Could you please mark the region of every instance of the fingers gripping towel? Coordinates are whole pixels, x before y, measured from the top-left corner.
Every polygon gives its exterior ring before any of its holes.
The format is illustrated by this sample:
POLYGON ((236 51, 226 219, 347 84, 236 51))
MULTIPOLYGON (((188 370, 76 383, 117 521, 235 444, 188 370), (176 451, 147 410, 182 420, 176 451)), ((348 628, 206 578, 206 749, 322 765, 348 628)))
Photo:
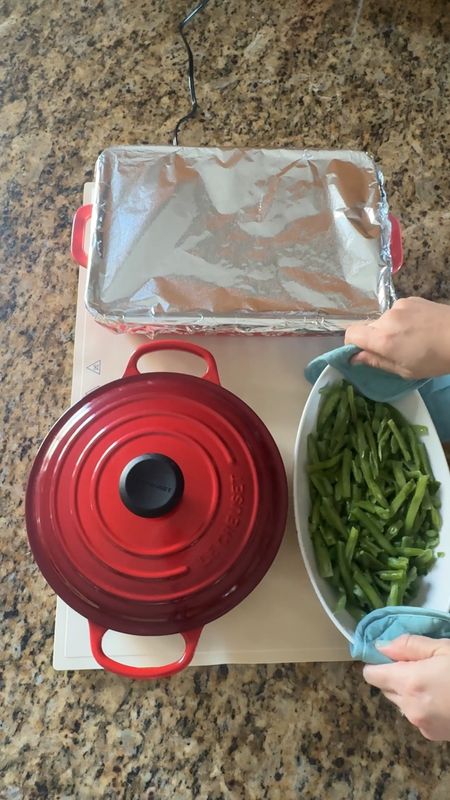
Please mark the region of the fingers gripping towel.
POLYGON ((436 639, 450 638, 450 615, 446 613, 429 609, 410 607, 386 607, 381 609, 377 609, 366 615, 358 624, 354 636, 354 640, 350 648, 350 653, 353 658, 369 664, 380 664, 391 663, 391 660, 377 649, 377 644, 386 644, 402 634, 411 634, 422 635, 436 639))

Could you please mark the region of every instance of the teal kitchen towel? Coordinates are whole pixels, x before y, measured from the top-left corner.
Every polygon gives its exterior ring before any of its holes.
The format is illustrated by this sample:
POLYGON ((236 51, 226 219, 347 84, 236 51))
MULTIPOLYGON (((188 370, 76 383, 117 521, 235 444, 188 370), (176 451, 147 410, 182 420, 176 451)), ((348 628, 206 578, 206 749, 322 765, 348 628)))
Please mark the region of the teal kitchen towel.
POLYGON ((439 436, 442 441, 450 441, 450 375, 434 379, 415 381, 405 379, 397 375, 362 364, 352 364, 351 360, 360 350, 356 347, 349 345, 338 348, 318 357, 309 363, 305 370, 305 376, 309 382, 314 383, 318 378, 326 366, 332 366, 337 370, 364 395, 372 400, 380 402, 394 402, 413 390, 419 390, 437 430, 439 436))
POLYGON ((391 607, 373 610, 358 623, 354 636, 354 641, 350 648, 352 658, 370 664, 382 664, 391 663, 391 659, 382 654, 376 647, 376 643, 387 643, 405 633, 428 636, 435 639, 450 638, 450 614, 429 609, 413 607, 391 607))

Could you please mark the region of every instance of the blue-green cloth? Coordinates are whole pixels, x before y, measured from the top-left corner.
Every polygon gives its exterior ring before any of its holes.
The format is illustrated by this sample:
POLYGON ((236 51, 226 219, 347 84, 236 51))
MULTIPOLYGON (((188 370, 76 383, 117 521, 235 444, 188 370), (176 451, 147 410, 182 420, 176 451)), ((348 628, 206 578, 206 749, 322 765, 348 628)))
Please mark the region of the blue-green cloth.
MULTIPOLYGON (((360 349, 353 346, 345 346, 329 352, 311 361, 305 371, 305 376, 312 384, 316 381, 326 366, 333 366, 337 370, 363 394, 374 401, 383 402, 394 402, 415 389, 420 392, 442 441, 450 441, 450 375, 435 379, 416 381, 406 380, 396 375, 364 365, 350 363, 353 357, 360 349)), ((404 633, 411 633, 425 635, 434 638, 450 638, 450 615, 443 612, 411 607, 387 607, 369 613, 359 623, 355 632, 355 640, 350 649, 352 657, 373 664, 389 663, 390 659, 380 653, 375 646, 376 641, 389 641, 404 633)))
POLYGON ((349 345, 338 348, 318 357, 309 363, 305 370, 305 376, 312 384, 316 381, 327 365, 332 366, 336 369, 363 394, 370 399, 379 402, 394 402, 413 390, 419 390, 442 441, 450 441, 450 375, 434 379, 416 381, 408 380, 391 373, 361 364, 351 364, 351 358, 359 352, 359 348, 349 345))
POLYGON ((376 643, 385 644, 401 635, 406 633, 426 636, 435 639, 450 638, 450 614, 434 610, 414 607, 391 607, 393 606, 375 610, 366 615, 358 624, 354 636, 354 641, 350 648, 352 658, 371 664, 380 664, 391 663, 391 659, 381 653, 376 647, 376 643))

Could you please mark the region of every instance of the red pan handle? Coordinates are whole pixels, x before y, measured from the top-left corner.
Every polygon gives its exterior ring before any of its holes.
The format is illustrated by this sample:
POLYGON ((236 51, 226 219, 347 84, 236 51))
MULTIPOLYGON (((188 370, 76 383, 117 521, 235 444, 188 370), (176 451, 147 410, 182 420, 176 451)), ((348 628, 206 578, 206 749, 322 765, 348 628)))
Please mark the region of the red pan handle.
POLYGON ((176 661, 170 664, 158 667, 143 667, 143 668, 126 665, 116 661, 105 654, 102 644, 102 639, 108 629, 102 626, 89 621, 89 625, 90 641, 92 653, 97 663, 107 671, 129 678, 147 680, 168 677, 177 673, 186 668, 191 662, 195 652, 202 630, 201 628, 181 633, 185 641, 186 646, 183 655, 176 661))
POLYGON ((220 386, 220 379, 215 359, 209 351, 195 344, 185 341, 161 340, 156 340, 145 344, 137 348, 131 356, 124 373, 123 377, 135 376, 141 374, 137 366, 141 357, 149 353, 168 350, 188 353, 200 357, 206 362, 207 366, 206 371, 202 378, 220 386))
POLYGON ((88 254, 84 247, 85 232, 92 215, 93 204, 87 204, 77 209, 73 220, 71 240, 71 253, 72 257, 80 266, 87 267, 88 265, 88 254))
POLYGON ((392 264, 392 273, 395 274, 399 272, 403 264, 403 251, 401 229, 399 220, 389 212, 389 218, 391 225, 391 234, 390 245, 392 264))

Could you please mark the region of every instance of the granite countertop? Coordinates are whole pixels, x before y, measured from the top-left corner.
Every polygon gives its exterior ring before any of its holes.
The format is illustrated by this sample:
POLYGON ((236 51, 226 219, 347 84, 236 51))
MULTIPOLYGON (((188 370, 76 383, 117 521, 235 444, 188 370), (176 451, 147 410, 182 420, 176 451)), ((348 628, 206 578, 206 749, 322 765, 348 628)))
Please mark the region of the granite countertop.
MULTIPOLYGON (((0 799, 9 800, 115 799, 288 800, 444 800, 450 796, 449 747, 426 742, 378 692, 363 684, 359 665, 330 664, 196 668, 168 681, 147 685, 100 673, 54 673, 51 663, 55 600, 29 555, 23 520, 24 486, 36 448, 51 424, 69 403, 77 273, 69 254, 71 220, 99 152, 110 143, 167 143, 176 120, 188 108, 184 52, 175 25, 190 4, 172 0, 92 0, 88 3, 4 0, 0 12, 0 77, 4 100, 0 110, 1 287, 0 299, 2 383, 1 400, 1 567, 2 701, 0 761, 0 799)), ((196 57, 200 115, 182 133, 182 143, 267 146, 343 146, 370 150, 382 164, 392 207, 403 222, 407 268, 398 280, 399 291, 438 299, 449 299, 448 243, 443 230, 449 225, 448 166, 445 145, 448 128, 448 47, 445 34, 446 1, 403 0, 395 5, 387 0, 246 1, 212 1, 188 32, 196 57)))

